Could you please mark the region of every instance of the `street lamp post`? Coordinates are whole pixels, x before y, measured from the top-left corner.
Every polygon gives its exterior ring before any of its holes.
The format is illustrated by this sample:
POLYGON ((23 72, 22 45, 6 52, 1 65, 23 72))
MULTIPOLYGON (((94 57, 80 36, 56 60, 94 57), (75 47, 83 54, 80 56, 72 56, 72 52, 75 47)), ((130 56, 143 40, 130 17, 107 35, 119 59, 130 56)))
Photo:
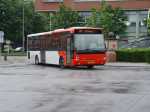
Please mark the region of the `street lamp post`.
POLYGON ((2 43, 4 43, 4 32, 2 31, 0 31, 0 61, 1 59, 2 47, 2 43))
POLYGON ((25 48, 25 38, 24 33, 25 35, 24 31, 25 33, 24 29, 25 31, 24 24, 24 16, 25 18, 24 11, 24 0, 23 1, 23 5, 22 12, 23 10, 22 14, 23 12, 22 17, 22 47, 24 52, 25 48))
POLYGON ((52 28, 52 15, 50 11, 49 13, 49 29, 51 32, 52 28))

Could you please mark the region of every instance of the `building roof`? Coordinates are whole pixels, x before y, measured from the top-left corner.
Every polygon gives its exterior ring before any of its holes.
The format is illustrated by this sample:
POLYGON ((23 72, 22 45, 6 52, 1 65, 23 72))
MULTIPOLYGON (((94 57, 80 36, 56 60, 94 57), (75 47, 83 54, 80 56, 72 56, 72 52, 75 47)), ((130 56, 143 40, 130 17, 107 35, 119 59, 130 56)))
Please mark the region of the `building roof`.
MULTIPOLYGON (((89 11, 93 8, 94 8, 98 9, 100 6, 101 2, 100 1, 102 0, 36 0, 35 3, 35 7, 36 11, 57 11, 59 8, 60 4, 64 3, 66 6, 70 7, 74 10, 79 11, 89 11)), ((120 7, 124 9, 125 10, 146 10, 150 8, 150 0, 108 0, 108 4, 112 5, 112 7, 120 7)))

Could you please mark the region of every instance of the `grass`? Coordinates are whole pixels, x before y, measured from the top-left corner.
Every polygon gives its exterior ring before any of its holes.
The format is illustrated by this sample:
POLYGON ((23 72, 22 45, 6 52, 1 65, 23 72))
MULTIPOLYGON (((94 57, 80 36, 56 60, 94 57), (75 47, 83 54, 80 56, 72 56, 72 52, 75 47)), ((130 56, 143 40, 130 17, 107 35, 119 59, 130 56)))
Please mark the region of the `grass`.
POLYGON ((7 54, 9 53, 2 53, 2 56, 6 56, 4 55, 11 56, 26 56, 26 52, 10 52, 12 53, 7 54))

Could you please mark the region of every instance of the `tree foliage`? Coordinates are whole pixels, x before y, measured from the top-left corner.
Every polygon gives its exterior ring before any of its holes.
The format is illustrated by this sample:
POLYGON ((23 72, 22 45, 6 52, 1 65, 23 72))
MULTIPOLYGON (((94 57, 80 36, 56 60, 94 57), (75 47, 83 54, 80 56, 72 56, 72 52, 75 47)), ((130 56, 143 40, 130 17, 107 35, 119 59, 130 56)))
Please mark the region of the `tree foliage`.
POLYGON ((89 26, 96 27, 100 27, 101 26, 100 19, 100 14, 97 10, 93 8, 92 10, 91 8, 91 15, 87 20, 88 27, 89 26))
POLYGON ((5 32, 5 38, 14 42, 15 43, 22 43, 23 31, 23 6, 24 8, 25 24, 24 22, 25 29, 25 36, 30 33, 34 33, 42 31, 46 31, 48 27, 48 21, 47 17, 43 14, 38 13, 34 11, 33 3, 32 0, 29 0, 24 2, 24 0, 1 0, 0 5, 0 30, 1 30, 5 32))
POLYGON ((34 8, 35 10, 33 2, 25 2, 24 4, 25 12, 25 16, 24 14, 25 18, 24 20, 25 24, 25 35, 32 33, 36 33, 41 32, 48 31, 49 24, 48 26, 49 20, 47 15, 43 13, 36 12, 35 13, 34 8))
POLYGON ((14 37, 16 37, 17 39, 14 40, 17 40, 18 39, 18 36, 19 36, 21 31, 20 30, 21 21, 22 21, 20 17, 22 15, 20 10, 22 9, 21 6, 21 4, 19 0, 1 0, 0 7, 0 30, 4 31, 5 33, 5 37, 7 37, 7 39, 13 40, 14 37))
POLYGON ((79 21, 81 18, 79 14, 77 13, 79 12, 74 11, 70 8, 65 6, 66 5, 61 4, 63 5, 60 5, 58 12, 57 12, 54 14, 53 15, 51 18, 52 22, 52 29, 65 28, 70 27, 77 26, 81 25, 79 23, 79 21))
POLYGON ((114 8, 113 10, 112 6, 108 5, 107 3, 103 1, 101 6, 98 10, 94 9, 92 9, 92 15, 88 18, 88 22, 87 25, 89 26, 100 27, 104 28, 105 33, 108 34, 109 32, 113 32, 116 35, 121 34, 125 32, 126 26, 125 21, 127 21, 127 19, 126 15, 125 15, 123 10, 119 8, 114 8))

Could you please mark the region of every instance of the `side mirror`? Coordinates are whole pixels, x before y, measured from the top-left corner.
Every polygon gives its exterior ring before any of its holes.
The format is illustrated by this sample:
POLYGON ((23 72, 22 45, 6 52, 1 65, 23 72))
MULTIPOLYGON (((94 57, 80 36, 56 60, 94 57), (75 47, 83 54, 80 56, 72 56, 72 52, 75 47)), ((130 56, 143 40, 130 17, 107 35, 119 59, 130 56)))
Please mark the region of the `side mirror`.
POLYGON ((108 49, 107 45, 106 44, 105 42, 105 51, 109 50, 108 49))
POLYGON ((75 48, 72 50, 75 52, 78 50, 75 48))
POLYGON ((114 32, 109 32, 108 34, 109 38, 113 38, 115 36, 114 32))

